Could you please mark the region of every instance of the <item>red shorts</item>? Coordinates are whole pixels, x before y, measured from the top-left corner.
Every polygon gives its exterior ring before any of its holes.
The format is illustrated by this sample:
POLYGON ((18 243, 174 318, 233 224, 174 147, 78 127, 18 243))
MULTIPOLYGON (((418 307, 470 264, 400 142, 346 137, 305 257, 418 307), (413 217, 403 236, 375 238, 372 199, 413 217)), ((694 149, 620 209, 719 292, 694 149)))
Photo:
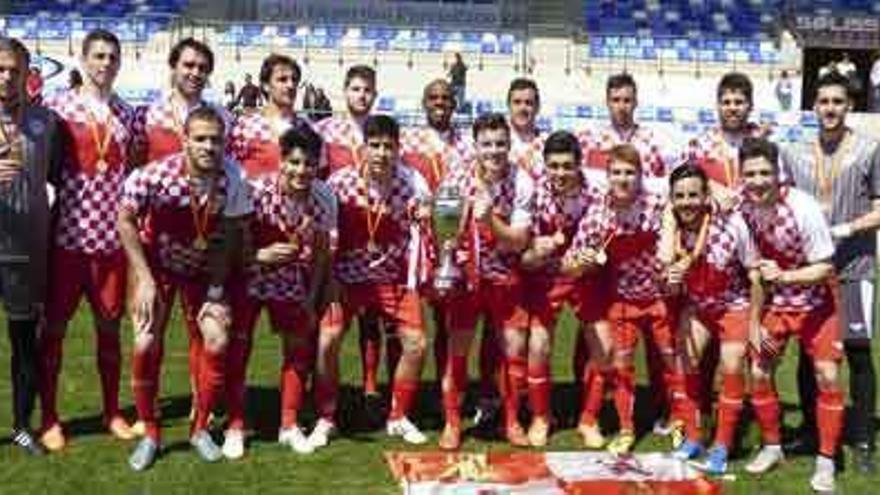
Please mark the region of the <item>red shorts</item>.
POLYGON ((822 307, 809 311, 780 311, 768 310, 762 317, 762 325, 767 330, 771 345, 767 346, 762 345, 762 358, 775 358, 782 354, 789 338, 794 335, 798 338, 803 349, 815 361, 840 361, 843 356, 843 348, 840 325, 835 304, 827 304, 822 307))
POLYGON ((248 295, 244 284, 236 284, 232 287, 227 284, 233 316, 232 330, 237 334, 252 335, 254 331, 261 312, 265 308, 269 316, 271 327, 274 332, 286 334, 291 333, 304 333, 310 330, 307 328, 308 316, 300 301, 260 300, 248 295))
POLYGON ((608 319, 612 329, 613 339, 616 352, 633 353, 638 341, 638 331, 646 330, 651 332, 652 339, 661 354, 672 354, 674 350, 672 328, 670 320, 670 313, 664 300, 637 301, 617 301, 611 303, 608 312, 608 319))
POLYGON ((509 329, 528 329, 528 315, 522 302, 522 288, 520 284, 498 284, 482 283, 476 291, 461 292, 451 295, 446 305, 449 309, 447 315, 450 331, 474 331, 479 317, 484 316, 492 328, 500 330, 509 329))
POLYGON ((79 304, 81 297, 85 295, 95 315, 104 320, 117 320, 122 317, 124 309, 127 267, 124 252, 120 250, 108 255, 87 254, 55 247, 50 254, 50 272, 52 276, 48 297, 47 310, 47 320, 51 323, 67 322, 71 319, 79 304))
POLYGON ((595 322, 606 318, 608 306, 605 287, 601 280, 594 279, 582 280, 584 279, 554 278, 535 277, 526 279, 525 285, 529 288, 524 297, 524 304, 530 319, 530 323, 552 331, 555 327, 558 315, 564 304, 569 304, 573 309, 580 320, 584 322, 595 322))
POLYGON ((389 319, 391 324, 400 329, 424 332, 424 326, 421 303, 421 299, 417 291, 396 285, 388 284, 358 284, 345 286, 344 293, 344 301, 341 307, 341 311, 333 311, 332 307, 325 313, 320 325, 322 329, 334 330, 347 328, 351 320, 355 316, 372 310, 389 319))
POLYGON ((720 312, 709 313, 698 311, 696 313, 696 319, 706 327, 713 337, 723 342, 736 342, 745 343, 748 341, 749 325, 749 309, 739 309, 720 312))

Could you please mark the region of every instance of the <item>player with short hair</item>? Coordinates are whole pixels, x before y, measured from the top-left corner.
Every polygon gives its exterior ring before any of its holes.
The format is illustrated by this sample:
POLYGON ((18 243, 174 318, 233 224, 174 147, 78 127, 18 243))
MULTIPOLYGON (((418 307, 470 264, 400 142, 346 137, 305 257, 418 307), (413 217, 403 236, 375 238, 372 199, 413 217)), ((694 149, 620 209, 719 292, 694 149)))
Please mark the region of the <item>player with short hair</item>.
POLYGON ((744 140, 739 155, 740 171, 743 182, 743 200, 739 208, 755 240, 759 256, 753 275, 765 285, 766 299, 757 318, 750 324, 750 339, 756 352, 752 362, 752 403, 765 445, 745 469, 756 475, 767 471, 784 459, 780 442, 780 405, 773 381, 773 371, 790 337, 795 336, 813 362, 819 389, 816 408, 819 434, 819 450, 811 486, 818 492, 834 492, 834 461, 844 414, 844 401, 838 375, 843 346, 841 341, 832 258, 835 251, 830 228, 818 202, 804 191, 781 184, 778 175, 778 147, 765 139, 748 138, 744 140))
POLYGON ((604 393, 604 385, 594 392, 594 385, 604 378, 606 355, 609 350, 611 337, 609 328, 605 320, 607 307, 604 303, 607 282, 601 273, 578 278, 567 277, 561 271, 562 257, 572 240, 580 219, 593 203, 602 201, 602 191, 589 182, 582 169, 582 158, 580 144, 574 135, 565 131, 557 131, 548 136, 544 146, 544 173, 536 184, 535 202, 529 247, 522 255, 522 262, 524 285, 530 289, 525 295, 525 303, 529 316, 528 339, 528 397, 534 418, 527 434, 532 446, 541 447, 546 445, 550 424, 550 393, 552 381, 550 370, 554 332, 559 314, 565 304, 569 304, 586 329, 579 337, 588 341, 583 344, 592 351, 589 366, 576 371, 576 379, 584 380, 583 407, 580 425, 596 425, 595 402, 601 403, 604 393))
POLYGON ((409 418, 418 390, 426 345, 426 339, 418 287, 423 243, 421 236, 429 234, 422 224, 428 220, 431 208, 425 206, 430 199, 430 189, 421 174, 399 162, 399 126, 392 117, 368 116, 364 124, 365 150, 362 166, 341 168, 327 181, 338 199, 340 238, 333 265, 334 279, 330 300, 334 301, 321 320, 314 388, 319 419, 308 439, 314 448, 325 446, 336 429, 339 380, 339 359, 341 341, 353 316, 370 311, 392 324, 401 342, 402 352, 391 386, 392 403, 386 426, 389 436, 401 436, 407 443, 422 444, 427 439, 409 418))
POLYGON ((215 462, 223 456, 208 432, 209 417, 216 400, 223 392, 225 355, 229 310, 224 298, 224 285, 231 260, 241 251, 245 220, 253 210, 240 166, 224 157, 225 139, 225 122, 222 115, 210 107, 199 107, 188 114, 184 126, 184 151, 137 169, 126 180, 119 212, 118 229, 134 277, 131 307, 135 329, 132 379, 137 413, 145 428, 145 435, 129 458, 130 467, 138 472, 150 468, 159 453, 161 441, 155 406, 158 394, 164 336, 175 297, 179 293, 189 340, 199 342, 198 366, 195 371, 197 393, 190 442, 204 461, 215 462))
POLYGON ((525 386, 527 370, 525 336, 529 320, 522 303, 522 283, 519 271, 519 258, 528 243, 531 220, 534 185, 527 173, 509 160, 511 132, 503 115, 491 112, 478 117, 473 126, 476 155, 474 160, 448 177, 444 184, 457 188, 467 205, 457 246, 457 261, 465 267, 465 288, 449 294, 448 305, 457 309, 448 313, 448 356, 442 384, 443 402, 446 424, 440 438, 440 447, 446 449, 457 449, 461 443, 460 396, 466 386, 468 353, 477 323, 482 316, 499 335, 490 336, 490 343, 502 347, 504 358, 497 375, 504 407, 505 435, 512 445, 526 446, 530 443, 517 418, 521 393, 527 392, 525 386), (504 339, 497 344, 494 339, 504 339))
POLYGON ((74 315, 84 294, 91 305, 97 340, 97 361, 103 397, 103 422, 114 437, 125 440, 134 439, 134 434, 121 413, 118 400, 121 365, 120 325, 124 309, 127 266, 115 225, 124 179, 130 169, 129 154, 134 109, 113 92, 113 85, 121 64, 120 42, 114 34, 101 28, 88 33, 83 40, 80 62, 84 78, 83 85, 76 89, 64 90, 45 99, 45 106, 55 111, 62 120, 67 139, 64 165, 62 169, 50 259, 50 271, 64 275, 56 278, 51 285, 47 307, 46 326, 40 340, 40 388, 43 419, 41 441, 51 451, 61 450, 66 443, 57 409, 58 384, 62 359, 62 346, 68 323, 74 315))

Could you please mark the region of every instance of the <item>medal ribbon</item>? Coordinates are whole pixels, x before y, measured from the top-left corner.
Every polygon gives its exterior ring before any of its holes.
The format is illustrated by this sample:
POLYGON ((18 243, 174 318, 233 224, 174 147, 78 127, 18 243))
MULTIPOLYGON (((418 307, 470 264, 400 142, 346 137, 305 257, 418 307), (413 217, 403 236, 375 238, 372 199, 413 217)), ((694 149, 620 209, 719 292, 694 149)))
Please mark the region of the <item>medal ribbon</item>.
POLYGON ((207 193, 203 208, 200 208, 198 201, 199 198, 195 192, 195 188, 191 183, 189 188, 190 202, 190 208, 196 233, 196 238, 194 242, 195 249, 203 250, 207 247, 208 227, 211 212, 214 206, 214 197, 215 183, 212 181, 207 193))

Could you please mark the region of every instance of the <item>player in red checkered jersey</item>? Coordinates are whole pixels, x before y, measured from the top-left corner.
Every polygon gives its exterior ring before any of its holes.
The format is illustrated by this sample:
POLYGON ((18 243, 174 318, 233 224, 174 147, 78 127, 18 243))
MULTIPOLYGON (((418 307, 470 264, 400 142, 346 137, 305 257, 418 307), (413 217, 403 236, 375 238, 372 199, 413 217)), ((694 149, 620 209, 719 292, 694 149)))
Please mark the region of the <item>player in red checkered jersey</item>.
POLYGON ((281 337, 283 356, 281 371, 281 427, 278 438, 280 443, 304 455, 313 450, 297 423, 297 417, 312 366, 320 300, 330 274, 330 253, 337 240, 337 208, 335 194, 317 176, 321 145, 320 137, 304 121, 282 133, 279 142, 279 154, 284 157, 277 172, 263 174, 251 180, 255 215, 251 230, 256 257, 249 265, 243 284, 232 284, 233 323, 227 360, 228 408, 229 423, 222 451, 227 458, 240 458, 244 453, 245 373, 254 329, 263 307, 267 310, 273 330, 281 337), (232 359, 233 345, 237 339, 246 343, 243 353, 232 359))
MULTIPOLYGON (((621 426, 620 434, 607 447, 614 453, 629 452, 635 440, 633 417, 635 393, 635 378, 634 355, 639 331, 650 332, 660 352, 664 367, 664 385, 672 385, 673 365, 673 338, 667 306, 659 287, 661 268, 656 255, 662 212, 665 205, 663 198, 644 189, 641 182, 641 159, 638 150, 629 143, 611 148, 608 175, 609 189, 602 201, 593 204, 587 211, 581 221, 574 239, 563 260, 563 272, 573 277, 607 266, 614 287, 608 312, 608 317, 613 337, 613 361, 615 385, 614 400, 621 426)), ((592 431, 589 436, 598 440, 602 437, 598 431, 592 431)))
POLYGON ((780 406, 773 380, 773 372, 789 338, 793 336, 813 361, 818 389, 816 405, 819 439, 818 455, 810 487, 820 493, 834 492, 835 465, 833 458, 837 449, 844 413, 844 401, 838 375, 843 349, 836 297, 832 292, 837 290, 831 257, 835 253, 831 230, 817 200, 801 190, 780 184, 778 176, 778 148, 766 139, 749 138, 744 140, 739 154, 744 193, 740 210, 754 237, 760 258, 754 269, 766 292, 765 301, 750 326, 750 340, 754 353, 752 361, 752 405, 761 430, 764 447, 746 467, 749 473, 760 474, 772 468, 784 458, 780 444, 780 406))
POLYGON ((542 174, 543 160, 542 154, 544 141, 546 134, 541 132, 537 127, 536 121, 540 110, 540 95, 537 85, 533 80, 525 78, 516 78, 509 85, 507 96, 507 101, 511 134, 511 160, 514 165, 524 170, 535 180, 542 174))
POLYGON ((440 447, 446 449, 457 449, 461 443, 460 396, 467 386, 467 358, 477 323, 481 317, 496 330, 496 335, 489 337, 491 343, 504 349, 505 360, 496 372, 504 405, 506 437, 513 445, 524 446, 530 443, 516 417, 521 393, 526 392, 526 343, 528 316, 523 307, 519 257, 528 245, 535 185, 527 173, 509 162, 510 130, 503 114, 491 113, 480 116, 473 125, 476 155, 474 160, 451 174, 444 182, 444 187, 456 188, 467 205, 463 215, 456 259, 465 269, 465 288, 449 293, 447 305, 456 309, 448 313, 448 356, 442 384, 443 404, 446 424, 440 438, 440 447))
POLYGON ((170 91, 143 107, 138 107, 132 131, 134 135, 133 160, 138 166, 159 160, 182 150, 184 138, 183 126, 188 114, 195 109, 205 106, 209 106, 222 115, 227 126, 227 133, 231 130, 232 119, 223 107, 204 101, 202 95, 214 67, 214 54, 207 45, 193 38, 185 38, 173 46, 169 54, 168 63, 171 70, 171 86, 170 91))
POLYGON ((570 278, 560 272, 562 256, 568 247, 584 212, 594 203, 602 201, 602 192, 588 181, 583 171, 581 149, 577 138, 569 132, 559 131, 548 136, 544 148, 544 174, 536 186, 534 216, 529 247, 522 255, 524 285, 530 289, 525 295, 525 303, 530 317, 528 332, 528 393, 533 419, 528 435, 531 445, 538 447, 546 445, 550 426, 550 391, 551 387, 550 360, 552 354, 553 334, 559 313, 566 303, 570 305, 587 330, 581 337, 588 341, 593 360, 587 370, 577 370, 576 377, 582 378, 584 384, 582 425, 596 424, 595 411, 589 406, 597 401, 600 405, 604 394, 604 387, 600 386, 597 392, 592 392, 593 385, 605 376, 595 377, 605 369, 611 336, 605 317, 606 305, 602 302, 608 288, 601 277, 570 278))
POLYGON ((676 223, 673 239, 660 241, 673 243, 675 258, 666 268, 666 284, 675 301, 679 316, 678 341, 686 344, 677 350, 678 365, 684 373, 676 376, 685 380, 676 387, 679 394, 674 403, 677 407, 676 418, 684 422, 686 439, 672 455, 681 459, 692 459, 702 453, 699 402, 704 380, 713 380, 714 376, 701 376, 701 361, 712 340, 720 342, 720 361, 722 369, 722 381, 715 440, 707 458, 706 469, 714 474, 722 474, 726 471, 728 449, 732 447, 733 437, 743 403, 744 389, 744 372, 750 309, 759 308, 761 301, 757 299, 757 285, 750 284, 749 269, 757 260, 757 250, 747 225, 739 212, 724 211, 711 199, 707 175, 699 166, 689 163, 677 167, 670 175, 670 198, 676 223))
POLYGON ((261 88, 266 97, 266 104, 261 110, 247 113, 238 118, 230 134, 229 151, 242 166, 249 178, 255 178, 262 174, 274 175, 282 162, 278 138, 296 122, 305 122, 296 115, 294 107, 298 88, 301 78, 301 69, 298 63, 287 55, 271 54, 263 60, 259 76, 261 88))
MULTIPOLYGON (((473 156, 473 142, 467 134, 461 132, 453 126, 452 118, 457 105, 449 82, 444 79, 435 79, 426 85, 423 92, 422 105, 425 113, 426 125, 403 129, 401 140, 401 159, 405 164, 418 170, 426 179, 432 191, 436 191, 441 181, 453 171, 463 166, 473 156)), ((445 367, 446 337, 445 320, 442 316, 442 304, 438 297, 433 303, 435 328, 434 352, 438 381, 442 380, 442 374, 445 367)), ((393 347, 389 347, 389 372, 393 367, 393 347)))
MULTIPOLYGON (((319 121, 316 125, 316 130, 321 134, 324 141, 323 155, 325 168, 320 175, 322 179, 345 167, 362 165, 365 158, 365 139, 363 131, 365 121, 371 112, 377 95, 376 84, 376 73, 371 67, 364 65, 356 65, 348 69, 344 82, 344 89, 347 111, 345 115, 335 116, 319 121)), ((363 385, 368 414, 375 416, 377 412, 379 399, 378 386, 378 371, 381 354, 381 334, 379 317, 369 312, 359 316, 359 344, 361 353, 363 385)), ((397 335, 391 328, 390 335, 397 335)))
POLYGON ((119 214, 118 229, 134 277, 131 301, 132 319, 135 326, 132 379, 136 410, 145 427, 145 435, 128 460, 132 470, 143 471, 153 464, 160 450, 160 426, 157 420, 155 406, 158 395, 164 336, 176 294, 180 293, 184 318, 190 341, 199 341, 196 411, 191 429, 190 442, 204 461, 218 461, 223 455, 208 433, 209 417, 217 398, 222 394, 229 309, 224 299, 223 288, 230 262, 242 249, 242 237, 252 206, 240 167, 233 161, 225 159, 225 120, 211 107, 201 107, 190 112, 184 124, 184 152, 175 154, 136 170, 126 179, 119 214))
POLYGON ((58 196, 50 263, 52 272, 64 276, 56 277, 51 286, 47 308, 46 327, 40 339, 40 391, 43 417, 41 442, 51 451, 61 450, 66 443, 57 409, 57 391, 62 358, 62 346, 67 326, 84 294, 92 308, 97 340, 97 362, 101 380, 104 424, 115 438, 130 440, 135 436, 120 411, 118 399, 121 366, 120 323, 124 306, 126 271, 125 257, 115 227, 117 209, 125 176, 130 166, 128 156, 133 109, 113 92, 113 84, 120 67, 120 45, 117 36, 105 30, 95 30, 87 34, 82 43, 81 64, 85 82, 78 89, 64 90, 46 99, 45 105, 61 117, 67 134, 65 159, 58 196))
POLYGON ((342 339, 353 316, 370 311, 392 324, 401 342, 402 352, 391 387, 392 403, 386 426, 388 435, 402 437, 407 443, 422 444, 427 439, 409 419, 418 390, 426 343, 418 284, 424 278, 420 271, 431 231, 423 226, 430 219, 430 191, 424 178, 416 171, 399 162, 399 126, 393 118, 386 116, 369 116, 363 126, 366 142, 364 162, 361 167, 346 167, 333 174, 327 183, 336 192, 339 208, 339 231, 346 234, 340 237, 333 265, 335 279, 330 300, 334 300, 321 322, 314 389, 319 419, 308 440, 315 448, 325 446, 335 430, 335 416, 338 404, 339 356, 342 339))

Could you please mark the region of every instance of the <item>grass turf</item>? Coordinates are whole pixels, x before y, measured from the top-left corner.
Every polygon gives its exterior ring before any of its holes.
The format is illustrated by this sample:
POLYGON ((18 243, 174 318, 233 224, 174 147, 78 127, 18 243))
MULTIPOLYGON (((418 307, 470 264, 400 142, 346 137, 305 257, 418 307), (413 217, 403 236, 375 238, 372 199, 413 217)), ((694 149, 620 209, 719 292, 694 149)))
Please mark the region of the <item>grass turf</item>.
MULTIPOLYGON (((152 470, 139 474, 130 471, 126 462, 132 444, 112 440, 103 430, 100 417, 100 389, 94 357, 94 338, 88 311, 83 306, 70 326, 66 343, 59 402, 70 444, 63 452, 41 459, 30 459, 11 446, 5 437, 0 443, 0 493, 113 493, 136 494, 195 493, 335 493, 386 494, 399 492, 382 458, 385 450, 411 448, 398 441, 387 440, 382 430, 367 430, 358 406, 360 370, 355 331, 348 332, 341 361, 344 385, 341 410, 351 427, 343 436, 312 456, 300 456, 276 443, 278 412, 279 342, 263 320, 258 330, 248 374, 248 418, 254 433, 244 460, 205 465, 191 452, 187 442, 189 401, 185 333, 177 317, 169 328, 162 384, 162 407, 166 452, 152 470)), ((761 478, 749 477, 741 468, 758 444, 757 427, 749 421, 730 471, 738 479, 725 482, 724 493, 757 495, 809 493, 808 482, 813 466, 813 457, 790 458, 784 466, 761 478)), ((562 425, 551 437, 550 450, 579 450, 579 437, 572 428, 577 408, 577 386, 573 383, 570 365, 574 323, 569 314, 562 317, 555 342, 553 407, 562 425)), ((434 449, 442 421, 432 362, 426 366, 416 420, 429 434, 431 442, 424 449, 434 449)), ((794 372, 796 363, 795 346, 791 345, 777 375, 788 426, 798 423, 794 372)), ((839 494, 869 493, 880 477, 869 479, 850 470, 848 455, 845 470, 839 477, 839 494)), ((129 379, 130 326, 126 323, 123 333, 125 363, 121 399, 130 418, 134 417, 129 379)), ((0 425, 10 426, 10 383, 5 372, 0 382, 0 425)), ((650 419, 645 413, 650 393, 645 384, 642 368, 637 413, 641 429, 649 429, 650 419)), ((668 440, 646 433, 637 444, 637 451, 667 450, 668 440)), ((504 442, 467 439, 463 449, 477 451, 508 449, 504 442)), ((8 342, 0 338, 0 355, 5 363, 9 355, 8 342)), ((309 406, 301 418, 309 426, 314 419, 309 406)), ((614 424, 610 401, 603 414, 614 424)), ((39 419, 39 412, 34 417, 35 427, 39 419)))

